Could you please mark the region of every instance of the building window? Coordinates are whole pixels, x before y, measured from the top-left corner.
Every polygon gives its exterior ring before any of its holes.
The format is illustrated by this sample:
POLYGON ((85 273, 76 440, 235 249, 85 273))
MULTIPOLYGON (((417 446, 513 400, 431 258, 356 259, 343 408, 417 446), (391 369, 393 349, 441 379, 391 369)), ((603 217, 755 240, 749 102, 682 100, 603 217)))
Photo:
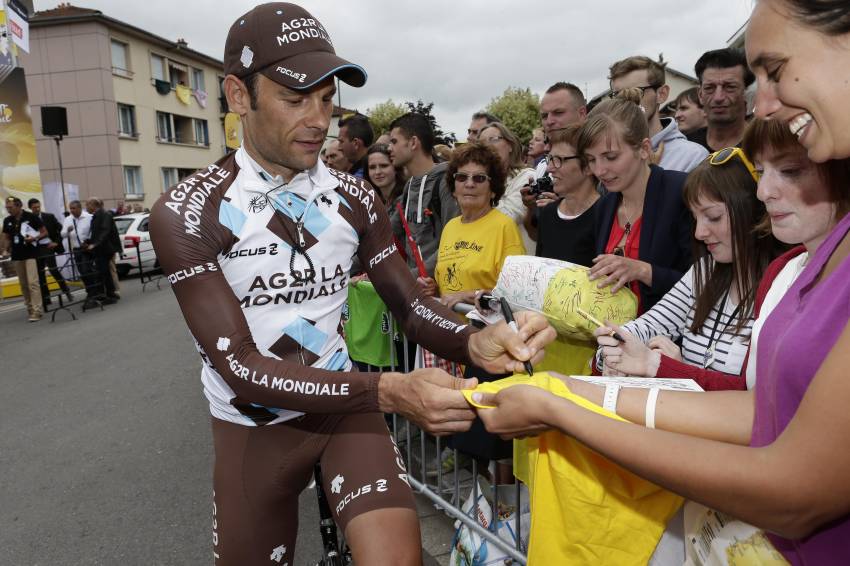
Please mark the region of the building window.
POLYGON ((135 110, 134 106, 118 103, 118 114, 119 136, 139 137, 136 129, 135 110))
POLYGON ((225 114, 230 111, 227 102, 223 86, 224 78, 222 75, 217 77, 219 88, 219 93, 220 113, 225 114))
POLYGON ((129 61, 128 44, 115 40, 111 40, 112 73, 122 76, 129 77, 133 75, 129 68, 129 61))
POLYGON ((207 120, 199 119, 194 119, 195 133, 195 142, 199 145, 209 146, 209 140, 207 120))
POLYGON ((143 197, 144 194, 141 179, 141 170, 139 166, 123 166, 124 175, 125 195, 128 197, 143 197))
POLYGON ((162 172, 163 192, 176 185, 179 181, 177 168, 169 167, 162 167, 162 172))
POLYGON ((195 119, 184 116, 162 112, 157 112, 157 141, 166 142, 209 146, 208 126, 206 120, 195 119))
POLYGON ((174 131, 171 114, 162 112, 157 112, 157 139, 161 141, 166 141, 170 142, 174 141, 174 131))
POLYGON ((194 142, 193 131, 193 120, 190 118, 177 115, 171 115, 174 126, 175 137, 174 141, 177 143, 187 144, 191 144, 194 142))
POLYGON ((189 82, 189 68, 185 65, 169 59, 167 62, 169 76, 172 89, 178 85, 188 86, 189 82))
POLYGON ((192 67, 190 77, 191 81, 190 85, 192 90, 196 90, 206 92, 204 77, 204 73, 202 69, 192 67))
POLYGON ((158 80, 166 80, 165 73, 165 61, 163 57, 155 54, 151 54, 151 75, 153 79, 158 80))

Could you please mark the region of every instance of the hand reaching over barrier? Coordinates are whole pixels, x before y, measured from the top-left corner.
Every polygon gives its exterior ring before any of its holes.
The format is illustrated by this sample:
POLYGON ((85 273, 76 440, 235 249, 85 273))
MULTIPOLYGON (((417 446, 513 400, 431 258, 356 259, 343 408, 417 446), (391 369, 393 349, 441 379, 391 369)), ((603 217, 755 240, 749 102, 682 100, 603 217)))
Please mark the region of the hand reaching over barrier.
POLYGON ((551 428, 550 420, 547 416, 550 410, 549 406, 555 397, 545 389, 532 385, 514 385, 501 390, 497 393, 472 393, 472 400, 477 406, 486 407, 477 412, 489 432, 497 434, 503 439, 520 438, 537 435, 551 428))

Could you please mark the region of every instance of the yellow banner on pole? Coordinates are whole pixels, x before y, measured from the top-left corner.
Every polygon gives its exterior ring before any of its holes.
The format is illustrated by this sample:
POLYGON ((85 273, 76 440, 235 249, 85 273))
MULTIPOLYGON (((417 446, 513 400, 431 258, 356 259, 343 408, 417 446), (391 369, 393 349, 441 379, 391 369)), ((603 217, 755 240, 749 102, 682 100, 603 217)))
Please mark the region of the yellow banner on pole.
MULTIPOLYGON (((0 80, 0 196, 4 199, 10 195, 19 198, 26 204, 31 197, 43 200, 41 180, 32 123, 29 111, 29 106, 24 72, 23 68, 16 68, 4 78, 0 80)), ((5 209, 1 214, 5 217, 5 209)))
POLYGON ((224 122, 225 138, 226 147, 232 149, 238 149, 241 144, 241 120, 239 116, 232 112, 228 112, 225 116, 224 122))

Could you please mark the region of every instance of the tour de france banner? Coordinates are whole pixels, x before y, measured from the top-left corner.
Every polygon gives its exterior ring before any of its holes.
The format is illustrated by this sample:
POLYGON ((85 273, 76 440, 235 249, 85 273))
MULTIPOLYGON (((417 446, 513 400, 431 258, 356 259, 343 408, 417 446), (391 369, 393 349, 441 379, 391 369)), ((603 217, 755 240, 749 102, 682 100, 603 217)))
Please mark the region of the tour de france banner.
MULTIPOLYGON (((24 70, 20 68, 16 68, 0 80, 0 196, 4 200, 9 196, 19 197, 23 202, 25 207, 28 200, 34 197, 42 200, 42 187, 36 150, 36 146, 27 93, 24 70)), ((6 216, 5 207, 0 214, 6 216)))

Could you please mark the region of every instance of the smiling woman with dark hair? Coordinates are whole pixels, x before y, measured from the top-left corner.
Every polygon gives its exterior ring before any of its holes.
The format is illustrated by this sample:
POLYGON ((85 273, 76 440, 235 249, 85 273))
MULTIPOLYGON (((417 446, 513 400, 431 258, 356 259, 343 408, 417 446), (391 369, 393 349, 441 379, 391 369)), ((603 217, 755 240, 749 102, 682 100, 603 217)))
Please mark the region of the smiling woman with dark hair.
POLYGON ((389 145, 377 143, 368 148, 367 156, 366 179, 377 190, 380 197, 388 209, 392 207, 395 201, 401 194, 404 188, 404 178, 403 169, 394 167, 391 160, 389 145))

